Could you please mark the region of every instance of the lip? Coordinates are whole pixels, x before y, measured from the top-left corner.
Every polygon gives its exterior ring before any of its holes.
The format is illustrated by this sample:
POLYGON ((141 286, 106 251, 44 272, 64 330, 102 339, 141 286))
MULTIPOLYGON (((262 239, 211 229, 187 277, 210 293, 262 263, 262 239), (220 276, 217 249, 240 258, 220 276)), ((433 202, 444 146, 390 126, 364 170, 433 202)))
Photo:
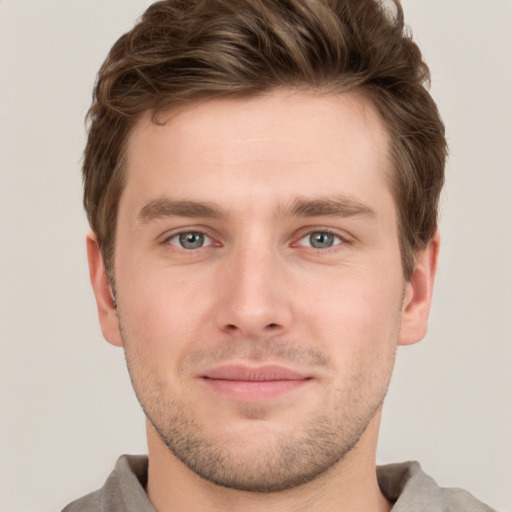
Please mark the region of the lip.
POLYGON ((224 365, 206 371, 200 378, 210 390, 233 400, 244 401, 259 401, 273 399, 302 387, 310 381, 311 377, 300 372, 278 365, 268 365, 256 367, 252 367, 241 365, 224 365))

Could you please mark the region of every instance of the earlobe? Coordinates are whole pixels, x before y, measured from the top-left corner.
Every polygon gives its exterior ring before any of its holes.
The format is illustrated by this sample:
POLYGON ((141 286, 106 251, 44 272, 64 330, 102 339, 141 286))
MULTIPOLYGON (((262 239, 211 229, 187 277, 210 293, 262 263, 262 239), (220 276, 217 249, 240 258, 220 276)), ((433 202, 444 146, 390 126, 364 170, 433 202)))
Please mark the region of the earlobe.
POLYGON ((408 345, 413 344, 423 339, 427 331, 428 315, 429 315, 432 298, 434 282, 437 266, 440 242, 440 236, 437 232, 425 249, 418 251, 415 256, 415 266, 413 274, 406 286, 402 308, 402 320, 398 342, 399 345, 408 345))
POLYGON ((90 280, 95 296, 97 306, 99 321, 104 338, 110 343, 116 346, 122 346, 122 340, 115 302, 110 283, 99 247, 96 236, 93 232, 89 232, 86 239, 90 280))

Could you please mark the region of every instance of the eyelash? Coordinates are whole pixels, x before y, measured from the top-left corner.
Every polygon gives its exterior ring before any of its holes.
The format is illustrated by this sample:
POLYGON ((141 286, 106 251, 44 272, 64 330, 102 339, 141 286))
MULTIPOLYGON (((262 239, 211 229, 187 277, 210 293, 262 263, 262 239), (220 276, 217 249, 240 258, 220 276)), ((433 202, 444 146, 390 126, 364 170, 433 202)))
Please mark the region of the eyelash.
POLYGON ((338 232, 329 229, 323 228, 318 229, 312 229, 301 235, 297 242, 294 243, 294 245, 306 238, 310 237, 314 234, 327 234, 332 236, 339 240, 339 242, 332 245, 332 246, 324 248, 316 248, 311 246, 301 245, 299 246, 305 247, 316 252, 323 253, 328 253, 337 250, 338 246, 343 245, 349 243, 348 238, 343 236, 338 232))
POLYGON ((192 251, 195 249, 187 249, 181 246, 178 240, 180 236, 185 235, 189 235, 193 234, 196 235, 200 235, 208 239, 212 242, 205 246, 204 245, 197 248, 201 248, 208 247, 214 245, 220 245, 215 243, 213 237, 209 236, 207 232, 203 230, 199 229, 188 229, 190 230, 185 230, 174 233, 166 237, 162 242, 163 245, 171 245, 175 246, 180 249, 187 251, 192 251), (173 238, 177 240, 176 244, 172 243, 173 238))
MULTIPOLYGON (((306 247, 311 250, 320 253, 328 253, 336 250, 341 245, 349 244, 350 240, 336 231, 326 228, 313 228, 304 233, 291 244, 292 248, 294 246, 306 247), (301 241, 315 233, 322 234, 327 234, 332 236, 339 240, 339 241, 331 246, 324 248, 316 248, 311 246, 300 244, 301 241)), ((174 233, 168 236, 162 241, 162 245, 172 245, 184 251, 193 252, 198 249, 207 248, 215 245, 220 246, 220 243, 216 242, 205 230, 199 229, 189 229, 174 233), (186 235, 189 234, 194 234, 203 236, 209 239, 211 243, 195 248, 188 248, 182 247, 178 240, 175 244, 171 242, 173 239, 177 239, 182 235, 186 235)))

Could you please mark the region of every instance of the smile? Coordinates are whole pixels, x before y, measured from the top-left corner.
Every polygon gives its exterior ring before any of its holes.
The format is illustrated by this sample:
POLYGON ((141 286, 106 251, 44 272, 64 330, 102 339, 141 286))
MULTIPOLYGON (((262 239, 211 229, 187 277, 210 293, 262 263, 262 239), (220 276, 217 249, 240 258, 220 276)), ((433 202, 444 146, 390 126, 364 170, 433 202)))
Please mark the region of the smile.
POLYGON ((214 392, 222 395, 233 400, 244 401, 259 401, 272 399, 302 387, 311 381, 311 377, 285 367, 272 365, 254 368, 237 365, 228 365, 211 369, 201 376, 204 383, 214 392))

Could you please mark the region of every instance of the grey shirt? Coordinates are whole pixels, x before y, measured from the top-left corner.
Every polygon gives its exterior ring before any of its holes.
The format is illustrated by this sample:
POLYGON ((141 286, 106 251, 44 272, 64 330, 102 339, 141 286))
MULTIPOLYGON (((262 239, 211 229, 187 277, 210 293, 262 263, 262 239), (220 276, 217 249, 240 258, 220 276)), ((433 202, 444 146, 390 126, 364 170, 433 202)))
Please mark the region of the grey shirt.
MULTIPOLYGON (((465 490, 450 488, 441 488, 428 476, 422 470, 418 462, 407 462, 376 467, 380 488, 389 501, 395 504, 391 512, 496 512, 495 510, 477 500, 465 490)), ((147 482, 147 471, 148 461, 146 456, 131 456, 123 455, 118 460, 115 467, 102 488, 66 506, 62 512, 155 512, 144 490, 147 482)))

